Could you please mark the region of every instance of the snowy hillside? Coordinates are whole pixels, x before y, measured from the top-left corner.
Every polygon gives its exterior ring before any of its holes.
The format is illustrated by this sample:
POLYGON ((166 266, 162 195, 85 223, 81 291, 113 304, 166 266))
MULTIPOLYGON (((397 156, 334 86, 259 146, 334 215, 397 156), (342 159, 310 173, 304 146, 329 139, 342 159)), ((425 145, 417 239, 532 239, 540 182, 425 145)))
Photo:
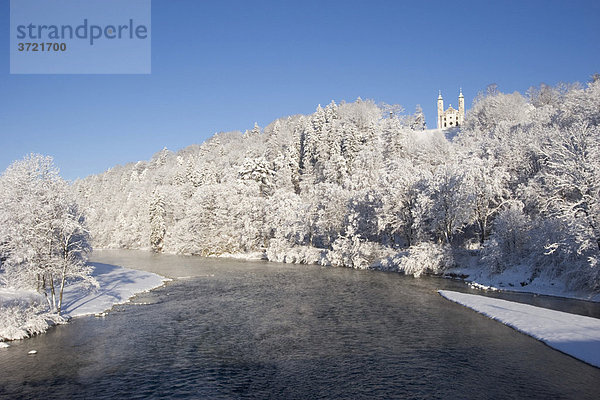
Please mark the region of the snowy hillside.
POLYGON ((279 119, 263 129, 257 126, 243 134, 239 132, 220 133, 201 145, 194 145, 175 153, 163 149, 149 161, 121 166, 74 183, 80 205, 85 207, 94 246, 145 249, 165 252, 210 255, 261 252, 271 260, 397 270, 412 273, 442 273, 455 264, 454 254, 468 251, 477 258, 477 268, 494 274, 517 268, 524 286, 532 283, 541 275, 562 281, 569 288, 597 292, 600 288, 600 155, 600 80, 583 87, 579 84, 532 88, 527 95, 494 93, 479 97, 468 113, 463 128, 453 131, 422 130, 422 115, 400 116, 367 100, 340 104, 332 103, 310 115, 301 115, 279 119))

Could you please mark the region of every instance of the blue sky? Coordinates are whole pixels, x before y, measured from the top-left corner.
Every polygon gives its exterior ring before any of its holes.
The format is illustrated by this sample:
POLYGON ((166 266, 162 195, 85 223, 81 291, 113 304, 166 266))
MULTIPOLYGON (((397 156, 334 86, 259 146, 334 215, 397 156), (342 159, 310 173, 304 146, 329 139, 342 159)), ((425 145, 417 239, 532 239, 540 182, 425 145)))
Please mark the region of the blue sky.
POLYGON ((9 75, 9 0, 0 1, 0 115, 0 170, 31 152, 52 155, 66 180, 104 171, 114 165, 147 159, 164 147, 174 150, 203 141, 218 131, 251 129, 255 121, 263 127, 280 116, 312 113, 318 104, 360 98, 401 105, 412 112, 418 103, 423 107, 429 127, 434 127, 437 90, 442 89, 446 103, 456 104, 461 85, 469 108, 473 98, 490 83, 497 83, 501 92, 526 91, 529 86, 547 83, 587 81, 594 72, 600 72, 600 1, 349 1, 250 1, 152 0, 152 73, 148 75, 9 75))

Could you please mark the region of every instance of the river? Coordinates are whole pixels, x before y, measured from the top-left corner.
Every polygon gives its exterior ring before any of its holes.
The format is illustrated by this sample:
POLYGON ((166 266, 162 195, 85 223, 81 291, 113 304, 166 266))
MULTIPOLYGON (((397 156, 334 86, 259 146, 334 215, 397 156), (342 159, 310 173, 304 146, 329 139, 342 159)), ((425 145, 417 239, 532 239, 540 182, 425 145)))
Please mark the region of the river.
MULTIPOLYGON (((128 304, 116 306, 105 318, 81 317, 38 336, 13 344, 0 352, 0 398, 54 399, 241 398, 315 399, 319 398, 510 399, 597 399, 600 393, 600 371, 513 330, 439 296, 436 289, 467 290, 464 283, 434 278, 412 278, 393 273, 277 263, 163 255, 132 251, 101 251, 94 255, 94 261, 157 272, 176 279, 163 287, 137 296, 128 304), (35 356, 27 356, 29 348, 39 351, 35 356)), ((556 299, 556 307, 594 316, 598 313, 598 304, 556 299)), ((539 296, 519 296, 520 301, 539 302, 539 296)), ((548 305, 553 300, 542 299, 548 305)))

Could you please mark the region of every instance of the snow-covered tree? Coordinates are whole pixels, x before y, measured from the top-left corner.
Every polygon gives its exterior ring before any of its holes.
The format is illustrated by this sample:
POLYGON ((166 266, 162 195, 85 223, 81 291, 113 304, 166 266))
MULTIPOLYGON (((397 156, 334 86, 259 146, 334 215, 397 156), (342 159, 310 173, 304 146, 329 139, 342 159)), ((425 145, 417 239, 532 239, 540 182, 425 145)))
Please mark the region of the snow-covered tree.
POLYGON ((422 109, 420 105, 417 105, 416 108, 415 113, 409 118, 409 122, 408 122, 410 129, 417 131, 427 130, 425 116, 422 109))
POLYGON ((251 180, 257 182, 260 186, 260 191, 262 196, 265 196, 269 194, 273 186, 273 177, 275 172, 269 162, 263 157, 258 158, 248 158, 247 157, 239 171, 239 177, 243 180, 251 180))
POLYGON ((557 251, 561 251, 561 247, 573 247, 578 255, 587 260, 591 267, 598 270, 600 257, 600 127, 590 127, 586 122, 579 122, 565 129, 555 127, 549 131, 542 150, 546 158, 544 168, 536 182, 541 191, 539 200, 543 214, 560 221, 570 234, 571 240, 547 244, 557 251))
POLYGON ((383 186, 386 191, 382 198, 382 204, 377 214, 378 218, 378 226, 379 232, 390 235, 393 243, 397 243, 399 240, 409 247, 417 242, 417 229, 416 222, 417 202, 419 194, 422 189, 421 184, 423 173, 407 162, 392 163, 383 178, 384 179, 383 186))
POLYGON ((423 233, 430 232, 441 243, 452 244, 454 236, 473 220, 473 196, 469 193, 467 177, 463 169, 456 165, 449 164, 447 165, 440 165, 426 182, 423 191, 419 194, 417 202, 418 224, 423 233))
POLYGON ((489 239, 485 244, 483 254, 484 259, 491 267, 494 272, 503 272, 509 265, 518 264, 526 255, 527 247, 529 240, 529 236, 531 229, 531 220, 523 211, 523 204, 519 202, 513 201, 501 210, 493 225, 493 232, 489 239))
POLYGON ((150 244, 154 252, 161 252, 164 246, 164 239, 166 231, 165 220, 166 213, 165 208, 164 200, 162 195, 156 191, 154 191, 149 207, 150 229, 150 244))
POLYGON ((464 164, 466 171, 466 190, 471 196, 471 201, 470 203, 473 207, 473 214, 478 227, 480 244, 483 244, 487 237, 491 218, 509 201, 510 195, 507 187, 509 178, 509 175, 503 166, 495 163, 493 159, 479 158, 465 159, 464 164))
POLYGON ((91 249, 83 215, 72 197, 66 182, 60 178, 51 158, 35 154, 32 154, 10 165, 0 178, 0 185, 3 189, 0 199, 0 253, 4 260, 2 266, 9 284, 36 289, 44 295, 51 310, 60 313, 62 308, 62 297, 65 284, 70 279, 82 280, 92 285, 96 284, 91 275, 91 268, 86 265, 87 256, 91 249))

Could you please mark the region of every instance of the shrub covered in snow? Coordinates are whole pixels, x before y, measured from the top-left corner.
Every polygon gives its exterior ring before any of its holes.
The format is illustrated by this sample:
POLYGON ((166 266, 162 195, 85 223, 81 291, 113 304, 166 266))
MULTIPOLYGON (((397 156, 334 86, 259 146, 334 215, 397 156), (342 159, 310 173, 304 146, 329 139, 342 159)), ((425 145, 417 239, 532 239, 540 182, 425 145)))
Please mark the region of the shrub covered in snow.
POLYGON ((327 265, 324 255, 325 250, 313 247, 293 245, 284 239, 272 239, 269 246, 266 251, 267 259, 270 261, 301 264, 318 264, 327 265))
POLYGON ((371 254, 372 246, 370 246, 363 240, 361 240, 359 236, 345 237, 339 236, 332 245, 332 249, 327 254, 331 265, 348 267, 358 269, 364 269, 368 268, 371 262, 371 254))
POLYGON ((19 340, 37 334, 45 332, 50 326, 67 321, 56 314, 46 313, 46 308, 43 303, 30 303, 26 301, 13 301, 0 304, 0 341, 19 340))
POLYGON ((408 250, 382 260, 378 264, 378 269, 396 271, 417 277, 423 274, 440 274, 450 267, 454 266, 454 261, 450 246, 444 246, 439 244, 428 242, 422 242, 409 248, 408 250))

